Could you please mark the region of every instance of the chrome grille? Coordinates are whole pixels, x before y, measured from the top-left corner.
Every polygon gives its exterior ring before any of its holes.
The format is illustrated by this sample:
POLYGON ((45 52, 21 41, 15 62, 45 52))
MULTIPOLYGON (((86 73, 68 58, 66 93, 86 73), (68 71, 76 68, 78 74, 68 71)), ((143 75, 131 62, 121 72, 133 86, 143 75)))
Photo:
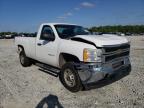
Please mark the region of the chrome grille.
POLYGON ((117 58, 120 58, 125 56, 129 56, 130 50, 130 45, 128 44, 124 44, 126 45, 113 46, 109 46, 103 47, 102 51, 103 49, 102 53, 103 51, 103 58, 105 62, 107 62, 113 60, 117 58))

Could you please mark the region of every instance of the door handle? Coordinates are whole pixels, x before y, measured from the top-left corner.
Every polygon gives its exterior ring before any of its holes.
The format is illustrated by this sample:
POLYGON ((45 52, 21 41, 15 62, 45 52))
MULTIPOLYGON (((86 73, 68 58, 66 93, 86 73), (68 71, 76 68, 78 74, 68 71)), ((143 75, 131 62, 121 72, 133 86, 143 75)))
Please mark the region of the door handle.
POLYGON ((37 43, 38 47, 39 46, 43 45, 41 43, 37 43))

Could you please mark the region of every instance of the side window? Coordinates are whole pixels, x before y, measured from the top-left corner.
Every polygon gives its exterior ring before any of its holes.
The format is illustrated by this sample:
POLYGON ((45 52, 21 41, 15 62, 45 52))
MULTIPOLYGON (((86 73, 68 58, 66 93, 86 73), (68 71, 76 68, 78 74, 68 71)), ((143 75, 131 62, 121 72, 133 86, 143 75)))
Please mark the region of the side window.
POLYGON ((46 40, 53 39, 54 41, 55 37, 54 33, 51 27, 47 25, 45 26, 43 26, 40 38, 42 40, 46 40))

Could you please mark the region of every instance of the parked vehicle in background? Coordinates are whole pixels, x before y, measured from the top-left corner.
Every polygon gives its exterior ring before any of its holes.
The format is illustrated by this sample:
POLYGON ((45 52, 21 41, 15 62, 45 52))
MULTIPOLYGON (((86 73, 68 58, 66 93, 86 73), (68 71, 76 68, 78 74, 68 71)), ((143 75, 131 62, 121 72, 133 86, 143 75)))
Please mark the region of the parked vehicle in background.
POLYGON ((3 36, 0 36, 0 39, 3 39, 3 36))
POLYGON ((12 35, 5 35, 4 38, 7 39, 11 39, 12 37, 12 35))
POLYGON ((129 73, 131 69, 131 64, 129 59, 130 49, 130 44, 128 40, 124 37, 113 35, 89 35, 89 32, 82 27, 78 25, 73 24, 55 23, 45 23, 40 26, 36 37, 15 37, 15 44, 17 47, 19 55, 21 65, 25 67, 30 66, 34 63, 38 66, 45 70, 48 70, 55 74, 59 75, 60 80, 65 87, 72 92, 76 92, 80 90, 84 87, 85 88, 89 87, 89 85, 94 85, 98 81, 105 79, 106 77, 110 77, 111 75, 116 74, 122 71, 125 73, 129 73))
POLYGON ((125 36, 125 34, 121 32, 116 32, 115 34, 119 36, 125 36))
POLYGON ((128 33, 125 33, 126 36, 132 36, 132 33, 126 32, 128 33))

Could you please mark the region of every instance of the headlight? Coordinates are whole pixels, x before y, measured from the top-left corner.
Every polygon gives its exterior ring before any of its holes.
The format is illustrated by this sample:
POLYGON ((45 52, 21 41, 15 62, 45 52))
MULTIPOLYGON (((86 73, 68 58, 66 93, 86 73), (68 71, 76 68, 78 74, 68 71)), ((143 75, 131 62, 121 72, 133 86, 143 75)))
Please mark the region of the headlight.
POLYGON ((83 61, 86 62, 101 62, 101 52, 99 50, 93 49, 89 49, 85 48, 83 51, 83 61))

